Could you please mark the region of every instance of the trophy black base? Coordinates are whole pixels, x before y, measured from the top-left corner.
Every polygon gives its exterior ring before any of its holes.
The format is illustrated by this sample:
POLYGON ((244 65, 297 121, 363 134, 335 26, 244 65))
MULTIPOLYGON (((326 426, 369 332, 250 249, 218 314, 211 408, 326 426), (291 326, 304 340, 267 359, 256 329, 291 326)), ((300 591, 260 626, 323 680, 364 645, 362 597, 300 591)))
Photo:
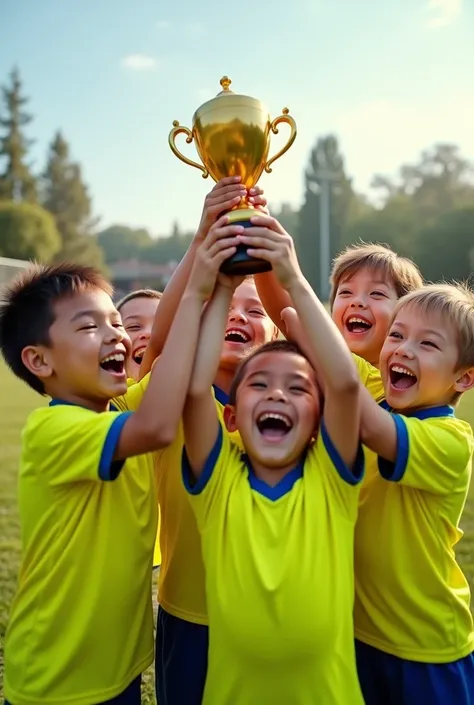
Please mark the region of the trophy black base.
MULTIPOLYGON (((256 258, 248 255, 247 251, 250 246, 242 244, 237 246, 237 249, 233 256, 229 258, 221 265, 220 270, 224 275, 252 275, 272 271, 272 266, 268 261, 256 258)), ((253 224, 248 220, 236 220, 231 224, 240 225, 247 229, 251 229, 253 224)))

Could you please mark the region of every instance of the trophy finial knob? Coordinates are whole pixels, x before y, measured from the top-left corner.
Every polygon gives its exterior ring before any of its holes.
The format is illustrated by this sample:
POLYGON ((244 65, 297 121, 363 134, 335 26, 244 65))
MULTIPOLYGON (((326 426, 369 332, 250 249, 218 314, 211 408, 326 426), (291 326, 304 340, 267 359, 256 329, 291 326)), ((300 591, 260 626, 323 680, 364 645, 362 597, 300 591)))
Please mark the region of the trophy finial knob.
POLYGON ((282 111, 283 116, 284 115, 288 115, 289 113, 289 109, 286 107, 284 107, 282 111))
POLYGON ((223 91, 229 91, 229 86, 230 86, 232 82, 227 76, 223 76, 220 81, 220 84, 223 89, 223 91))

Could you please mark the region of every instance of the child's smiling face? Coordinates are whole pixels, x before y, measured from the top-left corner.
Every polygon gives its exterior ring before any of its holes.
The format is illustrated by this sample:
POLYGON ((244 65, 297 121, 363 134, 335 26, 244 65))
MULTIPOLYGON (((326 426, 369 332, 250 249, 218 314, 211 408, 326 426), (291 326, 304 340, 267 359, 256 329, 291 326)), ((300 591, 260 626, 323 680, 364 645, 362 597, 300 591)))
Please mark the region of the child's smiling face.
POLYGON ((124 327, 132 342, 132 349, 131 354, 127 361, 127 370, 128 376, 136 381, 139 379, 139 372, 142 359, 147 346, 150 339, 156 312, 159 304, 159 298, 142 297, 132 298, 121 306, 120 311, 124 327))
POLYGON ((351 351, 378 367, 380 354, 388 329, 392 314, 398 298, 394 283, 374 269, 365 267, 360 269, 349 277, 341 281, 338 286, 332 310, 332 318, 346 341, 351 351))

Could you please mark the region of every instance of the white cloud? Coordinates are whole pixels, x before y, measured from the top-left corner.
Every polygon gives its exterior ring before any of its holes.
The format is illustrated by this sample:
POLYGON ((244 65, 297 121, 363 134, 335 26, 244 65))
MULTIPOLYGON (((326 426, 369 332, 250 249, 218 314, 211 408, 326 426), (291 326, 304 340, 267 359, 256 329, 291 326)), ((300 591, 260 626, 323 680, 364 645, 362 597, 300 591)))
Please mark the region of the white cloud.
POLYGON ((170 28, 171 27, 171 23, 170 22, 165 20, 161 20, 156 22, 156 28, 159 30, 166 30, 170 28))
POLYGON ((459 18, 462 12, 462 8, 463 0, 428 0, 427 4, 424 6, 424 10, 428 15, 426 22, 426 26, 431 29, 437 29, 451 25, 459 18))
POLYGON ((427 149, 436 143, 452 143, 459 146, 464 157, 472 160, 474 156, 474 135, 472 128, 474 121, 474 98, 470 96, 459 96, 439 105, 435 111, 429 106, 420 109, 414 106, 387 101, 372 102, 361 105, 340 117, 335 126, 335 130, 340 139, 341 148, 345 158, 348 171, 355 176, 356 188, 364 192, 369 186, 374 172, 392 175, 397 172, 402 163, 411 163, 418 160, 421 150, 427 149))
POLYGON ((159 62, 154 57, 141 54, 132 54, 123 58, 121 62, 122 67, 132 70, 137 71, 150 71, 154 70, 159 66, 159 62))

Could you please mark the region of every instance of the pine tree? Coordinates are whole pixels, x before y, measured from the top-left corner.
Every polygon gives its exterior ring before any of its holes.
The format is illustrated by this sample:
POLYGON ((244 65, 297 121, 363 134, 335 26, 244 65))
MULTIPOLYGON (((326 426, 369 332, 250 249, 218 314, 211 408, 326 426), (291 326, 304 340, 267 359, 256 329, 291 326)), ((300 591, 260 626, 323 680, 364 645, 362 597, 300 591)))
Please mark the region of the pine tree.
POLYGON ((91 237, 93 222, 91 215, 91 200, 86 186, 83 181, 80 165, 71 160, 69 145, 59 130, 50 145, 47 165, 43 176, 42 191, 42 197, 43 206, 54 216, 62 241, 62 249, 56 259, 64 259, 99 266, 103 264, 103 254, 95 239, 91 237))
POLYGON ((19 202, 36 202, 36 185, 35 180, 25 159, 32 141, 25 137, 23 130, 32 120, 32 116, 24 111, 24 106, 28 103, 28 99, 23 96, 22 85, 18 69, 14 68, 10 76, 10 85, 2 89, 4 105, 4 117, 0 117, 0 126, 6 133, 0 137, 0 156, 4 162, 4 168, 0 172, 0 199, 9 200, 19 202))

